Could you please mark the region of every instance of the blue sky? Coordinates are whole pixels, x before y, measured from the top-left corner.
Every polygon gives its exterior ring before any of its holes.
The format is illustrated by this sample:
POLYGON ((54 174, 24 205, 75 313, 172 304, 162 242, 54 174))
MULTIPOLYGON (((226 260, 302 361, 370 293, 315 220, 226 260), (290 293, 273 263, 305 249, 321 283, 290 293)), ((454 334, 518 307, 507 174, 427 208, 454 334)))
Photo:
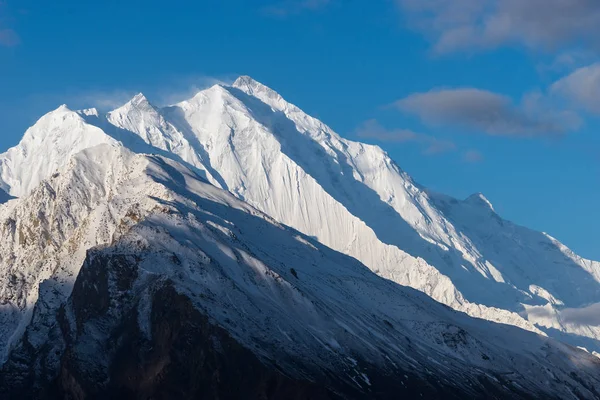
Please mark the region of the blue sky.
POLYGON ((385 0, 368 2, 355 0, 310 0, 112 1, 99 2, 0 0, 0 149, 16 144, 27 127, 43 114, 65 102, 74 109, 93 105, 110 110, 141 90, 158 105, 176 102, 215 82, 229 82, 244 73, 269 86, 346 137, 380 145, 422 185, 461 198, 482 191, 504 218, 554 235, 584 257, 600 259, 600 144, 599 129, 600 99, 600 4, 595 0, 385 0))

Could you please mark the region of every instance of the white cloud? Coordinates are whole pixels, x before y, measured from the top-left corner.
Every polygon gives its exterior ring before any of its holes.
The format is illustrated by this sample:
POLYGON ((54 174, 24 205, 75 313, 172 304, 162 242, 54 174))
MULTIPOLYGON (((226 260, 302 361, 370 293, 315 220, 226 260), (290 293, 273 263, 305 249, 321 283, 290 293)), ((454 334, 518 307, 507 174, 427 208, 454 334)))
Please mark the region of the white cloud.
POLYGON ((569 308, 562 310, 559 314, 563 322, 568 323, 580 325, 585 325, 600 326, 600 303, 598 303, 582 308, 569 308))
POLYGON ((555 71, 561 71, 568 70, 572 71, 573 69, 588 65, 596 58, 592 51, 576 50, 570 50, 561 53, 556 56, 552 63, 549 67, 550 70, 555 71))
POLYGON ((551 93, 565 98, 578 108, 582 108, 591 113, 600 115, 600 63, 596 63, 576 70, 569 75, 555 82, 551 87, 551 93))
POLYGON ((70 94, 66 96, 66 104, 72 109, 78 109, 94 107, 104 111, 112 110, 121 106, 130 100, 138 92, 132 91, 127 91, 115 90, 113 91, 89 91, 70 94))
POLYGON ((7 26, 7 22, 9 23, 14 20, 6 2, 0 0, 0 46, 9 47, 13 47, 18 45, 22 42, 20 38, 16 31, 7 26))
POLYGON ((19 45, 21 42, 20 38, 16 32, 14 30, 10 29, 0 29, 0 46, 11 47, 19 45))
POLYGON ((223 76, 217 77, 202 75, 191 75, 171 79, 169 85, 157 88, 153 94, 153 99, 156 105, 162 106, 175 104, 181 101, 189 99, 202 90, 218 84, 229 86, 239 76, 223 76))
POLYGON ((431 125, 454 125, 460 128, 492 135, 520 137, 551 136, 556 136, 578 128, 578 123, 567 113, 546 109, 541 96, 532 95, 526 96, 520 106, 515 105, 509 97, 488 91, 474 88, 459 88, 457 89, 438 89, 427 92, 413 94, 396 102, 396 107, 404 112, 418 116, 425 123, 431 125))
POLYGON ((406 129, 387 129, 374 119, 372 119, 365 122, 356 129, 356 135, 361 138, 374 139, 380 141, 402 143, 411 142, 419 144, 423 147, 423 153, 429 155, 444 153, 455 150, 456 146, 453 142, 436 138, 430 135, 419 133, 406 129))
POLYGON ((190 98, 200 91, 216 84, 230 85, 234 80, 229 77, 218 78, 201 75, 189 75, 170 78, 166 83, 159 86, 147 88, 133 86, 126 89, 113 89, 83 88, 67 90, 55 93, 38 93, 31 98, 36 104, 55 105, 65 104, 72 109, 97 108, 102 111, 110 111, 123 105, 138 93, 143 92, 154 105, 159 106, 171 105, 190 98))
POLYGON ((469 163, 477 163, 482 162, 484 158, 482 154, 479 151, 475 150, 469 150, 465 152, 464 152, 462 158, 464 162, 469 163))
POLYGON ((520 44, 536 50, 543 49, 552 50, 562 46, 573 45, 597 48, 600 46, 600 2, 596 0, 396 0, 406 17, 417 29, 430 36, 434 44, 434 51, 438 53, 487 49, 509 44, 520 44))
POLYGON ((589 326, 600 326, 600 303, 595 303, 585 307, 575 308, 566 308, 555 311, 546 307, 535 307, 527 311, 527 314, 536 318, 543 319, 558 317, 561 322, 569 324, 589 326))

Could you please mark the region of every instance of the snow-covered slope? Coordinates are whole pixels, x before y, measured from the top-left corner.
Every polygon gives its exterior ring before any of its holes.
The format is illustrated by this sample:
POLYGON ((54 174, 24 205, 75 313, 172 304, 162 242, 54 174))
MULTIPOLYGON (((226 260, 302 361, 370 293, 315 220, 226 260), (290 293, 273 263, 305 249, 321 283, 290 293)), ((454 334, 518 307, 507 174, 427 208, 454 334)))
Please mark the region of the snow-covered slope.
MULTIPOLYGON (((84 149, 103 143, 117 145, 116 141, 97 127, 87 124, 79 113, 69 110, 65 104, 45 115, 35 125, 28 129, 19 144, 0 155, 0 188, 12 196, 20 197, 27 194, 37 186, 40 181, 48 177, 67 162, 71 156, 84 149)), ((88 113, 95 113, 95 110, 89 110, 88 113)))
POLYGON ((312 238, 284 226, 228 193, 206 182, 193 168, 159 156, 135 155, 121 147, 102 145, 78 153, 63 169, 22 198, 0 206, 0 225, 4 227, 0 251, 3 315, 11 315, 0 336, 12 338, 0 379, 2 392, 35 396, 38 390, 55 390, 67 396, 104 398, 135 393, 155 397, 161 390, 192 398, 211 387, 265 386, 264 381, 251 382, 263 368, 281 376, 276 390, 303 382, 331 392, 332 396, 310 396, 316 398, 393 398, 419 395, 429 398, 567 398, 600 398, 600 360, 584 352, 521 329, 472 318, 447 308, 421 293, 377 276, 355 259, 329 249, 312 238))
MULTIPOLYGON (((49 179, 42 182, 28 196, 0 205, 0 215, 2 234, 0 240, 0 319, 0 362, 5 358, 13 343, 18 341, 30 319, 35 305, 42 310, 44 304, 54 313, 57 306, 70 294, 72 286, 89 248, 112 241, 114 235, 127 220, 127 213, 136 206, 149 202, 149 191, 142 195, 137 192, 152 190, 152 186, 135 184, 135 177, 140 174, 138 163, 128 151, 87 152, 64 161, 66 170, 56 171, 49 179), (121 186, 123 179, 128 179, 130 186, 121 186), (125 204, 122 197, 127 197, 129 203, 125 204), (41 292, 43 295, 40 303, 38 299, 41 292), (116 185, 121 185, 117 192, 116 185)), ((34 323, 38 326, 37 339, 29 338, 34 343, 45 338, 43 314, 40 310, 34 318, 34 323)))
MULTIPOLYGON (((90 111, 79 113, 87 130, 103 130, 109 138, 137 152, 155 152, 190 164, 198 173, 216 186, 225 189, 281 222, 293 227, 332 248, 358 259, 379 275, 423 291, 437 300, 473 316, 514 325, 536 332, 544 332, 573 344, 600 352, 600 328, 584 321, 565 318, 562 310, 580 309, 600 302, 600 263, 582 259, 551 237, 518 226, 502 219, 483 195, 477 194, 463 201, 430 192, 416 183, 379 147, 351 141, 341 137, 321 122, 307 115, 269 88, 247 77, 241 77, 230 87, 214 86, 181 103, 161 109, 150 104, 143 95, 138 95, 127 104, 105 116, 90 111)), ((27 194, 27 168, 16 169, 18 173, 9 174, 2 185, 15 195, 27 194)), ((72 131, 58 119, 47 130, 63 131, 66 138, 72 131)), ((69 140, 52 143, 57 149, 69 148, 69 140)), ((49 167, 37 175, 51 176, 49 167)), ((21 152, 21 145, 5 154, 21 152)), ((50 145, 38 151, 54 151, 50 145)))
POLYGON ((112 125, 130 132, 134 132, 142 138, 144 142, 156 148, 170 152, 180 157, 197 168, 203 169, 204 165, 198 153, 190 143, 187 137, 164 118, 159 111, 152 105, 149 102, 144 95, 140 93, 127 103, 121 107, 107 114, 106 119, 112 125))
MULTIPOLYGON (((575 257, 563 246, 543 235, 517 226, 501 219, 481 194, 461 201, 430 193, 412 180, 378 147, 346 140, 319 121, 307 115, 272 90, 248 77, 241 77, 230 87, 215 86, 199 93, 191 99, 158 111, 175 127, 197 141, 196 147, 206 168, 214 172, 207 178, 214 184, 226 189, 280 221, 316 238, 323 243, 358 259, 382 276, 423 291, 436 299, 471 315, 515 325, 534 331, 541 329, 573 343, 599 350, 600 331, 596 326, 571 324, 561 321, 559 308, 578 308, 600 301, 600 264, 575 257), (527 312, 537 306, 550 307, 551 312, 527 312), (558 332, 573 333, 566 336, 558 332)), ((144 131, 133 126, 121 126, 144 138, 144 131)), ((146 121, 145 115, 136 114, 135 118, 146 121)))

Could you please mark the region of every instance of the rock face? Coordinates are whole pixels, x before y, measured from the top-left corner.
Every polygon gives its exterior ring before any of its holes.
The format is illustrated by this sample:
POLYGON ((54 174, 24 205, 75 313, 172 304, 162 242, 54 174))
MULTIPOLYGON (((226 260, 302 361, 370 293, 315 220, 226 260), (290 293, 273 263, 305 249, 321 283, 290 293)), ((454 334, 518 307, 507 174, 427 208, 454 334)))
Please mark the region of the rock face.
POLYGON ((30 194, 0 206, 0 224, 5 231, 0 243, 3 299, 1 332, 4 360, 0 374, 0 390, 11 398, 53 399, 136 398, 253 398, 260 399, 413 398, 600 398, 600 360, 582 351, 518 328, 468 317, 436 302, 420 292, 379 277, 355 259, 331 249, 312 238, 283 225, 232 195, 208 183, 198 169, 157 155, 137 155, 110 143, 79 152, 49 179, 41 182, 30 194))
MULTIPOLYGON (((64 308, 60 310, 61 338, 66 348, 59 365, 60 373, 40 383, 32 370, 25 385, 16 387, 6 383, 10 393, 16 397, 89 399, 94 398, 233 398, 280 399, 325 399, 362 398, 369 395, 391 399, 402 394, 411 396, 425 394, 430 398, 451 398, 464 393, 455 387, 405 378, 401 385, 389 376, 379 378, 387 385, 379 387, 380 393, 370 393, 333 376, 324 376, 316 383, 300 377, 292 378, 273 360, 262 362, 250 351, 233 339, 224 329, 214 325, 196 308, 188 297, 177 292, 172 281, 160 280, 153 283, 144 297, 123 296, 131 287, 137 269, 135 257, 114 256, 109 258, 92 255, 93 261, 84 265, 68 306, 73 311, 74 327, 70 327, 64 313, 64 308), (137 322, 138 314, 143 307, 150 307, 147 331, 143 331, 137 322), (107 329, 108 343, 103 343, 88 336, 99 328, 107 329), (81 349, 89 346, 109 356, 101 360, 87 349, 81 349), (120 293, 115 300, 107 288, 114 282, 120 293), (116 301, 123 306, 119 311, 110 308, 109 303, 116 301)), ((378 371, 372 371, 371 375, 376 380, 378 371)))
POLYGON ((239 398, 242 392, 246 398, 328 399, 339 398, 324 386, 290 378, 272 366, 266 366, 250 351, 239 344, 223 329, 210 323, 208 318, 197 310, 189 298, 176 292, 172 281, 159 280, 150 285, 145 296, 135 296, 131 292, 137 272, 137 257, 90 255, 90 262, 86 262, 76 283, 69 304, 59 310, 59 333, 55 339, 62 341, 64 348, 58 368, 58 372, 41 381, 32 370, 24 386, 8 386, 17 398, 27 397, 84 399, 95 398, 239 398), (138 324, 137 315, 142 307, 150 307, 146 332, 138 324), (104 344, 92 335, 99 330, 107 335, 104 344), (73 321, 69 321, 64 308, 69 307, 73 321), (115 293, 108 290, 114 284, 115 293))

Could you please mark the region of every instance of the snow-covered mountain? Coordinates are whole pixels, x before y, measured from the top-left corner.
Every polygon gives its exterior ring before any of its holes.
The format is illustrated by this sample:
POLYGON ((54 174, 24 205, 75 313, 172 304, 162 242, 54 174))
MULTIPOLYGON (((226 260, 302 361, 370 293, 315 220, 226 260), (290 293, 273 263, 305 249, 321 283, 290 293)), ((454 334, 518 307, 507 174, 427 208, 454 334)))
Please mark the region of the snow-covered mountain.
POLYGON ((28 194, 0 206, 0 295, 2 299, 0 333, 5 359, 0 374, 0 391, 10 398, 239 398, 320 399, 345 398, 600 398, 600 361, 588 353, 525 330, 470 317, 437 303, 423 293, 379 277, 358 261, 274 220, 235 196, 208 183, 197 169, 162 156, 135 154, 111 141, 79 152, 28 194))
POLYGON ((566 316, 600 302, 600 263, 580 258, 551 236, 521 227, 501 218, 482 194, 459 200, 429 191, 416 183, 378 147, 344 139, 323 123, 307 115, 272 90, 248 77, 241 77, 231 87, 217 85, 202 91, 189 100, 164 108, 154 107, 141 93, 123 106, 103 116, 93 109, 75 112, 62 107, 44 117, 28 131, 20 144, 0 157, 0 186, 13 196, 22 196, 80 149, 99 143, 106 143, 144 153, 156 153, 187 163, 212 184, 228 191, 279 221, 315 238, 325 245, 358 259, 379 275, 423 291, 437 300, 473 316, 518 326, 536 332, 542 332, 591 351, 600 351, 600 327, 566 316))
POLYGON ((71 156, 84 149, 103 143, 118 144, 113 138, 107 135, 99 128, 86 123, 79 115, 68 109, 66 105, 61 105, 59 108, 45 115, 32 127, 26 131, 24 136, 17 146, 0 155, 0 188, 12 195, 21 196, 30 192, 44 179, 48 177, 67 162, 71 156))

